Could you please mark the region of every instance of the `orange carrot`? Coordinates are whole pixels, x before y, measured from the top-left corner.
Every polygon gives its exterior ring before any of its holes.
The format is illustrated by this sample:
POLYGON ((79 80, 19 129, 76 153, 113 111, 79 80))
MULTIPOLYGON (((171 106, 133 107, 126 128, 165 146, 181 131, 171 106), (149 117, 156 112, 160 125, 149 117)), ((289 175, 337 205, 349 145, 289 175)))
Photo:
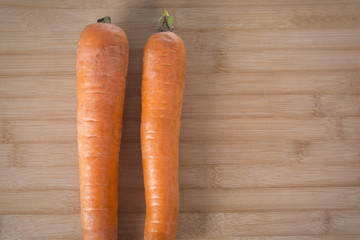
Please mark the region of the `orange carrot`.
POLYGON ((185 48, 183 42, 175 33, 171 32, 172 28, 172 19, 165 10, 164 15, 159 21, 159 32, 152 35, 148 40, 144 50, 143 66, 142 101, 141 139, 145 192, 146 201, 145 240, 162 240, 175 239, 179 210, 178 158, 179 144, 180 121, 185 79, 185 65, 186 57, 185 48))
POLYGON ((83 31, 80 37, 77 48, 77 79, 78 101, 77 121, 80 180, 81 213, 83 236, 85 240, 112 240, 117 238, 118 218, 118 160, 120 145, 123 110, 128 60, 128 42, 125 34, 121 28, 111 24, 108 16, 95 23, 88 25, 83 31))

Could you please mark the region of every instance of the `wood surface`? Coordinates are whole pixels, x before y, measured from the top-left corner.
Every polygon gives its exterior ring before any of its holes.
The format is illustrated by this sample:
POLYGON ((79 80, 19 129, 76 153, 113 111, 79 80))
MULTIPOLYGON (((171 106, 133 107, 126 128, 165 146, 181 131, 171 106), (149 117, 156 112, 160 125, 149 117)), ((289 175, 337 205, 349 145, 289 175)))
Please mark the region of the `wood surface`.
POLYGON ((76 136, 76 46, 80 33, 85 26, 106 15, 111 15, 114 24, 122 27, 129 37, 130 57, 120 158, 119 201, 119 239, 142 239, 145 209, 139 135, 141 99, 142 50, 147 39, 156 29, 157 20, 165 7, 175 17, 175 30, 184 40, 187 51, 187 70, 180 142, 180 188, 181 200, 178 239, 269 240, 360 240, 360 0, 273 0, 205 0, 156 0, 50 1, 0 0, 0 239, 81 239, 78 167, 76 136))

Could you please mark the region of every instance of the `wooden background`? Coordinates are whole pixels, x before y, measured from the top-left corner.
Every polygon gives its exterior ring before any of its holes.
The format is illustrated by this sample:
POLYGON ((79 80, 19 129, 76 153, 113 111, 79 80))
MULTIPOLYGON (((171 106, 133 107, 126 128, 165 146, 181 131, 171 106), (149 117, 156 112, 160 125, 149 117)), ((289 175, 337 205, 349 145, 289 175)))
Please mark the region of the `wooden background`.
POLYGON ((156 29, 157 20, 165 7, 175 18, 175 30, 184 40, 187 50, 188 62, 181 134, 180 161, 181 210, 177 239, 268 240, 359 240, 360 234, 360 0, 305 0, 301 1, 281 0, 225 0, 160 1, 134 0, 73 1, 61 0, 0 0, 0 239, 81 239, 78 167, 76 136, 76 44, 80 33, 85 26, 106 15, 111 15, 114 24, 121 26, 127 33, 130 45, 130 60, 120 161, 119 239, 141 239, 144 222, 144 197, 139 139, 142 50, 147 39, 156 29))

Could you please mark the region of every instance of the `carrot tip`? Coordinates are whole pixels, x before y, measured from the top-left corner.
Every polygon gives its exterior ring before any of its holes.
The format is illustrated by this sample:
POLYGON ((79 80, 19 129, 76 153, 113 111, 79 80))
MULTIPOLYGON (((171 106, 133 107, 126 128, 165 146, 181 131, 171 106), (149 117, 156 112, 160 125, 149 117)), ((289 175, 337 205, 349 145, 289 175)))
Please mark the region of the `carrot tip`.
POLYGON ((163 15, 158 21, 158 32, 171 32, 173 29, 173 17, 169 15, 169 14, 167 10, 164 10, 163 15))
POLYGON ((96 21, 99 23, 111 23, 111 18, 108 16, 103 17, 105 18, 101 18, 96 21))

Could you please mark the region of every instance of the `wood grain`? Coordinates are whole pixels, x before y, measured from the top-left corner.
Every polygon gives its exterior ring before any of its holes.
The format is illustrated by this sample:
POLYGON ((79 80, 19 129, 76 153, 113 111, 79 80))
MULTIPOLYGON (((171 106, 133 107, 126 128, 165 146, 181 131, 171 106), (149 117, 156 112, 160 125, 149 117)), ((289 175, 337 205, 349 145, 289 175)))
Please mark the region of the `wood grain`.
MULTIPOLYGON (((301 235, 303 236, 249 236, 229 237, 224 237, 216 238, 209 237, 203 238, 178 238, 180 239, 184 239, 188 240, 192 239, 193 240, 198 239, 202 240, 206 239, 217 240, 234 240, 232 239, 241 240, 291 240, 295 239, 300 240, 345 240, 343 239, 350 240, 356 240, 358 239, 360 235, 320 235, 316 236, 316 235, 309 236, 305 236, 301 235)), ((141 237, 137 237, 139 238, 129 238, 132 239, 141 239, 141 237)), ((129 236, 124 236, 124 240, 125 238, 129 236)))
MULTIPOLYGON (((183 189, 180 198, 180 206, 183 212, 194 213, 199 212, 203 213, 210 212, 227 212, 252 211, 279 210, 313 210, 318 209, 325 210, 338 209, 336 210, 360 209, 360 201, 358 197, 360 191, 360 187, 327 187, 325 188, 315 187, 309 188, 277 188, 245 189, 183 189)), ((79 190, 13 190, 11 191, 5 191, 0 197, 0 214, 13 215, 52 214, 75 214, 80 210, 79 197, 79 190)), ((119 189, 119 209, 120 215, 123 213, 143 213, 145 209, 144 191, 140 190, 119 189)))
POLYGON ((0 144, 0 167, 8 167, 13 166, 13 148, 11 144, 0 144))
MULTIPOLYGON (((278 117, 274 118, 255 118, 247 117, 232 119, 234 118, 223 118, 222 117, 209 119, 205 122, 201 119, 183 119, 180 140, 186 142, 208 141, 206 142, 221 141, 265 140, 270 140, 275 137, 280 140, 333 140, 337 139, 360 140, 360 124, 359 126, 360 117, 312 117, 299 119, 293 118, 282 118, 278 117)), ((12 121, 4 120, 2 126, 3 131, 0 139, 4 142, 24 143, 35 142, 60 142, 73 141, 76 137, 76 120, 62 120, 42 120, 12 121)), ((123 134, 129 142, 139 142, 139 137, 137 134, 139 129, 134 127, 140 124, 140 119, 131 119, 133 127, 124 129, 123 134)))
MULTIPOLYGON (((260 240, 287 240, 291 239, 310 240, 350 240, 357 239, 360 233, 355 224, 359 224, 360 211, 353 210, 349 211, 302 211, 274 212, 213 213, 181 213, 179 218, 180 226, 178 233, 178 239, 221 239, 260 240), (351 225, 340 235, 328 235, 341 229, 336 222, 342 222, 351 225), (306 234, 311 236, 298 235, 296 234, 306 234)), ((81 239, 80 217, 76 214, 70 215, 58 215, 10 215, 0 216, 0 220, 4 227, 0 234, 1 239, 12 239, 15 237, 21 237, 21 239, 81 239)), ((141 239, 142 236, 137 232, 144 227, 144 223, 140 219, 144 217, 144 214, 123 214, 119 224, 127 226, 118 232, 122 239, 141 239)))
MULTIPOLYGON (((334 165, 325 163, 317 164, 312 163, 310 164, 297 163, 295 164, 245 164, 237 165, 231 164, 201 165, 181 166, 179 170, 180 189, 213 189, 217 188, 222 189, 257 188, 290 187, 309 187, 360 186, 360 168, 359 164, 338 164, 334 165), (307 179, 302 177, 307 175, 307 179)), ((0 167, 0 190, 21 190, 32 189, 36 190, 59 189, 79 189, 78 167, 19 167, 0 167), (37 176, 36 180, 33 176, 37 176)), ((122 166, 119 171, 119 187, 122 189, 139 189, 143 190, 143 173, 141 167, 126 166, 122 166)))
POLYGON ((4 191, 0 196, 0 215, 14 215, 28 214, 32 215, 43 214, 63 214, 78 213, 80 210, 80 198, 78 190, 29 190, 25 191, 21 190, 12 190, 8 191, 4 191))
MULTIPOLYGON (((338 96, 328 95, 254 95, 226 95, 222 96, 218 95, 210 95, 206 96, 200 95, 195 95, 185 96, 184 103, 183 119, 194 118, 239 117, 273 117, 277 116, 290 117, 334 116, 360 116, 360 99, 359 95, 342 95, 338 96), (237 111, 230 111, 233 109, 237 111)), ((71 114, 76 110, 76 102, 64 97, 57 99, 48 97, 49 101, 44 101, 44 98, 33 98, 25 103, 23 97, 17 98, 6 98, 0 102, 0 111, 3 113, 2 118, 8 120, 15 120, 21 117, 31 119, 47 119, 51 120, 68 119, 73 120, 77 117, 71 114)), ((139 118, 141 106, 141 100, 139 96, 126 98, 125 110, 126 118, 134 119, 139 118)))
MULTIPOLYGON (((195 165, 180 167, 179 171, 180 185, 180 189, 192 189, 196 188, 201 189, 205 188, 236 189, 243 188, 286 187, 335 186, 360 186, 360 181, 359 177, 360 173, 359 164, 341 165, 315 164, 247 164, 235 165, 231 164, 227 165, 195 165), (307 175, 307 179, 302 177, 307 175)), ((134 188, 143 189, 142 170, 125 166, 120 169, 121 176, 119 184, 121 188, 134 188)))
MULTIPOLYGON (((294 163, 321 164, 359 164, 360 144, 357 140, 310 141, 299 141, 278 141, 274 142, 262 141, 238 141, 222 143, 214 141, 205 145, 200 142, 183 142, 179 145, 182 150, 180 154, 180 165, 185 166, 209 164, 286 164, 294 165, 294 163), (327 155, 322 154, 326 151, 327 155)), ((78 167, 76 140, 67 142, 27 143, 22 143, 0 144, 3 160, 0 162, 5 166, 33 167, 65 167, 67 166, 78 167)), ((132 142, 122 143, 120 157, 120 167, 128 169, 134 167, 140 170, 141 166, 141 157, 140 146, 138 142, 133 143, 132 142)))
POLYGON ((16 144, 13 143, 13 146, 15 146, 14 157, 15 162, 17 166, 29 166, 50 167, 65 166, 78 166, 77 149, 77 144, 75 138, 74 141, 72 141, 61 143, 50 142, 46 143, 38 143, 16 144))
POLYGON ((0 0, 0 12, 2 19, 0 26, 0 239, 81 239, 78 167, 76 135, 76 46, 80 33, 85 26, 106 15, 110 15, 114 24, 121 26, 128 36, 130 51, 119 173, 119 239, 143 239, 144 217, 145 210, 139 134, 141 106, 141 80, 143 47, 147 39, 155 31, 157 18, 165 7, 174 16, 176 33, 183 38, 187 51, 187 69, 180 141, 180 167, 181 209, 177 239, 268 240, 360 240, 360 2, 356 0, 294 0, 224 0, 133 1, 129 0, 46 1, 0 0))
MULTIPOLYGON (((214 36, 212 31, 205 29, 195 32, 191 29, 185 29, 181 30, 181 34, 185 41, 187 49, 191 51, 210 51, 214 49, 219 50, 226 50, 227 46, 232 46, 234 50, 238 51, 274 49, 284 49, 284 45, 292 49, 321 49, 325 50, 334 49, 358 49, 360 46, 359 40, 360 36, 360 31, 356 29, 301 29, 294 28, 289 30, 279 29, 247 29, 247 35, 234 35, 230 38, 226 37, 234 30, 228 29, 217 29, 217 41, 214 41, 214 36), (222 43, 218 44, 221 38, 222 43)), ((38 38, 33 32, 28 32, 21 28, 22 32, 8 32, 0 37, 0 49, 7 53, 12 52, 28 51, 28 43, 32 42, 33 50, 41 52, 50 52, 58 48, 57 40, 62 40, 62 46, 69 50, 74 50, 77 39, 68 35, 70 34, 76 36, 77 32, 71 29, 67 29, 69 34, 65 35, 60 32, 42 32, 42 38, 38 38), (20 36, 21 45, 17 44, 9 44, 9 41, 20 36), (47 48, 43 47, 45 43, 47 48)), ((144 40, 135 32, 127 32, 127 35, 133 39, 131 49, 141 49, 144 45, 144 40)), ((144 29, 144 33, 151 34, 152 29, 144 29)))
POLYGON ((18 239, 30 240, 31 239, 38 239, 42 240, 49 239, 61 239, 78 240, 82 238, 81 229, 81 219, 79 214, 67 215, 60 214, 58 215, 2 215, 0 217, 1 228, 0 233, 0 238, 5 240, 18 239))
MULTIPOLYGON (((231 72, 237 75, 243 71, 251 72, 254 71, 262 71, 269 68, 273 71, 282 71, 286 70, 291 71, 302 71, 306 70, 313 71, 319 71, 320 68, 323 71, 353 71, 359 69, 360 54, 360 50, 288 50, 262 50, 264 51, 252 50, 244 51, 240 54, 235 53, 230 49, 226 51, 215 51, 209 52, 195 51, 187 53, 187 57, 194 59, 194 63, 188 66, 186 71, 190 73, 199 73, 197 74, 224 72, 231 72)), ((0 59, 0 63, 4 68, 2 71, 4 75, 10 75, 16 72, 16 75, 45 74, 43 68, 47 68, 47 74, 57 74, 59 73, 74 74, 74 68, 76 61, 75 53, 71 54, 63 53, 27 53, 23 54, 5 54, 0 59), (25 68, 18 60, 20 55, 24 62, 28 63, 25 68), (69 59, 69 61, 61 61, 61 59, 69 59)), ((134 55, 133 61, 138 62, 142 62, 142 51, 131 53, 130 54, 134 55)), ((129 71, 135 73, 141 73, 141 68, 137 65, 129 65, 129 71)))
MULTIPOLYGON (((283 71, 279 72, 242 72, 241 77, 237 74, 225 73, 203 74, 194 74, 188 73, 187 77, 185 97, 192 95, 198 96, 229 95, 285 95, 289 96, 293 95, 315 95, 319 96, 329 94, 343 96, 360 94, 360 71, 311 72, 296 72, 283 71), (227 81, 219 81, 225 79, 227 81)), ((0 76, 0 83, 4 87, 0 89, 0 98, 25 98, 29 100, 38 99, 48 99, 75 102, 76 91, 75 76, 59 73, 49 81, 45 76, 11 76, 12 81, 9 81, 9 76, 0 76), (24 91, 19 91, 19 88, 24 89, 24 91), (73 79, 73 81, 68 80, 73 79)), ((136 73, 128 75, 127 90, 127 97, 140 97, 141 79, 141 74, 136 73)))
MULTIPOLYGON (((198 212, 204 213, 211 212, 228 212, 226 213, 245 211, 289 210, 293 209, 300 210, 312 210, 319 209, 323 210, 336 209, 360 209, 360 201, 359 197, 360 187, 305 187, 303 188, 261 188, 239 189, 186 189, 181 191, 180 198, 180 207, 183 212, 191 213, 198 212)), ((142 190, 124 190, 120 189, 120 195, 126 193, 127 197, 120 197, 119 202, 121 206, 119 209, 120 213, 129 213, 133 212, 140 213, 145 211, 144 194, 142 190)))
MULTIPOLYGON (((219 96, 192 96, 185 96, 184 103, 183 119, 195 118, 238 117, 274 117, 278 116, 289 117, 335 116, 360 116, 360 95, 344 95, 339 96, 325 95, 320 96, 316 95, 243 95, 235 96, 231 95, 219 96)), ((29 119, 44 119, 55 120, 68 119, 73 120, 77 117, 71 114, 76 110, 76 102, 65 99, 54 100, 49 98, 49 101, 39 98, 33 98, 25 103, 23 98, 7 98, 0 102, 0 111, 3 113, 2 118, 8 120, 15 120, 21 117, 29 119)), ((134 119, 139 118, 141 106, 141 99, 138 97, 127 97, 127 102, 125 105, 125 110, 126 118, 134 119)))

